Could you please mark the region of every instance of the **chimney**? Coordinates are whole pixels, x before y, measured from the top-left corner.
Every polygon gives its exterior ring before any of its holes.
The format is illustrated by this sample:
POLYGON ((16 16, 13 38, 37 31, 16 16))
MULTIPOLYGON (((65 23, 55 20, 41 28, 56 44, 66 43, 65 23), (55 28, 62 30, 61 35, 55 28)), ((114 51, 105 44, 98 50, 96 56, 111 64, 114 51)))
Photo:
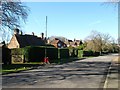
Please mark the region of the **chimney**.
POLYGON ((74 43, 76 41, 75 37, 74 39, 74 43))
POLYGON ((15 30, 14 28, 14 33, 15 35, 19 35, 19 29, 17 27, 15 30))
POLYGON ((41 33, 41 38, 44 39, 44 33, 41 33))
POLYGON ((34 32, 32 32, 33 37, 34 36, 34 32))
POLYGON ((48 36, 47 43, 50 44, 50 40, 48 36))
POLYGON ((60 40, 57 38, 53 39, 56 40, 60 40))

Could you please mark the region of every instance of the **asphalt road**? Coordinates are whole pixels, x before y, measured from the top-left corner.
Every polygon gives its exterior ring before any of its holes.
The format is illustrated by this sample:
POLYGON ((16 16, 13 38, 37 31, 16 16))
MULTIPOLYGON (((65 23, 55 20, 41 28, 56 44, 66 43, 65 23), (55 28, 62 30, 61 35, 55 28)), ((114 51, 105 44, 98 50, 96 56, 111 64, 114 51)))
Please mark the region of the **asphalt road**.
POLYGON ((112 59, 116 56, 112 54, 113 55, 102 56, 91 58, 79 60, 64 64, 58 65, 48 65, 40 67, 37 69, 30 70, 21 72, 20 73, 16 73, 5 75, 2 76, 2 87, 5 88, 103 88, 104 83, 106 78, 106 75, 112 59))

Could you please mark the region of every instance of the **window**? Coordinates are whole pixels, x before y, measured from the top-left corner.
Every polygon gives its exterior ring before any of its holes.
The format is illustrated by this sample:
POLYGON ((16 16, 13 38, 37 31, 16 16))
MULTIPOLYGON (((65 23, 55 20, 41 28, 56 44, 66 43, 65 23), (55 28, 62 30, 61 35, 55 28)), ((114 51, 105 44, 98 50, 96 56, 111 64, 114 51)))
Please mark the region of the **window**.
POLYGON ((62 46, 60 45, 62 44, 58 43, 58 47, 62 46))

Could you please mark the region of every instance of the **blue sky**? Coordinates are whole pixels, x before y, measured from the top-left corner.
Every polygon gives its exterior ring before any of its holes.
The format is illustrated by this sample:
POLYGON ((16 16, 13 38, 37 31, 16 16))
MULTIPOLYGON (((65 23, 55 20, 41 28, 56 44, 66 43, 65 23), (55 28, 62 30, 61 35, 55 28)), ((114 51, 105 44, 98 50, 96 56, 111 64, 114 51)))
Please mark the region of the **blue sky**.
POLYGON ((33 32, 37 35, 40 35, 41 31, 45 33, 45 18, 47 15, 48 19, 48 27, 47 31, 48 31, 47 35, 48 37, 53 36, 62 36, 73 40, 74 38, 83 40, 89 35, 92 30, 96 30, 103 33, 108 33, 116 39, 117 39, 118 35, 118 13, 117 8, 114 7, 114 6, 106 4, 103 5, 103 2, 25 2, 24 4, 28 6, 30 9, 30 10, 27 22, 22 28, 25 33, 27 33, 31 34, 31 32, 33 32))

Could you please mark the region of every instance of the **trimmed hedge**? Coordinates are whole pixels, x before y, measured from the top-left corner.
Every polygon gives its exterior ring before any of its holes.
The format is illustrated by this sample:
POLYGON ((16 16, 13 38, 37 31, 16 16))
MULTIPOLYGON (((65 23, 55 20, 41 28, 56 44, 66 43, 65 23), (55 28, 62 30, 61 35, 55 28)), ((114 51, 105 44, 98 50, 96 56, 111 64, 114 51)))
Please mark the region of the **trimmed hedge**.
POLYGON ((11 50, 3 46, 2 49, 2 63, 5 64, 11 64, 11 50))
POLYGON ((74 57, 78 57, 78 49, 73 49, 74 57))
POLYGON ((45 48, 43 47, 26 47, 26 49, 25 58, 26 58, 28 62, 40 62, 44 59, 45 55, 45 48))
POLYGON ((99 56, 100 54, 100 52, 95 52, 94 51, 93 56, 99 56))
POLYGON ((50 63, 54 62, 55 59, 58 59, 58 49, 56 48, 51 48, 53 47, 49 48, 46 48, 47 53, 46 54, 48 55, 46 55, 49 59, 50 63))
POLYGON ((16 49, 11 49, 11 55, 24 55, 24 48, 16 48, 18 49, 14 48, 16 49))
POLYGON ((60 59, 65 58, 69 58, 69 49, 65 48, 59 48, 58 51, 58 58, 60 59))
POLYGON ((83 50, 78 50, 78 58, 84 57, 83 56, 83 50))
POLYGON ((93 56, 93 51, 83 51, 83 57, 86 56, 93 56))
POLYGON ((69 57, 77 57, 78 55, 78 50, 79 49, 70 47, 68 48, 69 50, 69 57))
POLYGON ((99 56, 100 54, 100 52, 87 51, 83 51, 83 57, 88 56, 99 56))
POLYGON ((24 55, 25 56, 24 60, 25 58, 25 62, 40 62, 44 61, 45 53, 45 48, 47 53, 45 54, 47 54, 46 57, 49 57, 49 61, 52 62, 53 62, 54 59, 58 59, 58 49, 53 47, 47 47, 47 48, 43 46, 41 47, 34 47, 28 46, 24 48, 18 48, 10 50, 12 51, 11 54, 14 55, 24 55))

